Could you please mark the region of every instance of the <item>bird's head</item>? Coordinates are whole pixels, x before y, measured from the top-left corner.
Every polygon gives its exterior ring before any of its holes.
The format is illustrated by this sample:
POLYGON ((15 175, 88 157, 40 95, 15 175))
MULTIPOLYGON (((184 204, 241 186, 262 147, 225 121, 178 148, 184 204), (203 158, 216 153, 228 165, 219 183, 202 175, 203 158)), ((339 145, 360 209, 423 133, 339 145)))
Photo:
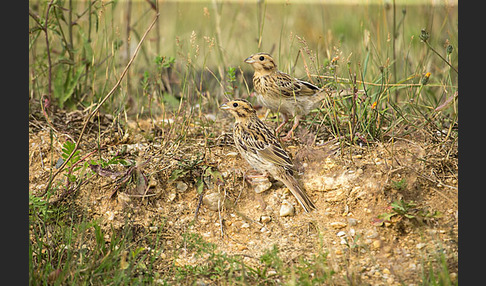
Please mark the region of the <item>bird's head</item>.
POLYGON ((253 116, 256 116, 256 112, 252 106, 250 102, 244 99, 236 99, 231 101, 224 103, 220 106, 221 109, 226 110, 233 114, 235 117, 237 121, 243 121, 253 116))
POLYGON ((266 53, 257 53, 252 55, 245 59, 245 62, 249 64, 253 67, 255 71, 263 74, 268 73, 270 73, 277 70, 277 66, 274 60, 270 54, 266 53))

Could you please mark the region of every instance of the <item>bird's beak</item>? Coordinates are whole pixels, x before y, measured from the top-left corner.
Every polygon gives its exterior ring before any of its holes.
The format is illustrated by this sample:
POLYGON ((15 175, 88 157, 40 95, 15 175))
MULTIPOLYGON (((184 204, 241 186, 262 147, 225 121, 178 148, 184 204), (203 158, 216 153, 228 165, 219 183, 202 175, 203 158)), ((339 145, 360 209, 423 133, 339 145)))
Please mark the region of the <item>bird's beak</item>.
POLYGON ((229 107, 226 103, 222 103, 224 104, 220 105, 220 109, 225 110, 230 109, 230 105, 229 107))
POLYGON ((244 62, 249 63, 247 64, 251 64, 255 62, 255 61, 252 57, 251 55, 250 57, 246 58, 244 62))

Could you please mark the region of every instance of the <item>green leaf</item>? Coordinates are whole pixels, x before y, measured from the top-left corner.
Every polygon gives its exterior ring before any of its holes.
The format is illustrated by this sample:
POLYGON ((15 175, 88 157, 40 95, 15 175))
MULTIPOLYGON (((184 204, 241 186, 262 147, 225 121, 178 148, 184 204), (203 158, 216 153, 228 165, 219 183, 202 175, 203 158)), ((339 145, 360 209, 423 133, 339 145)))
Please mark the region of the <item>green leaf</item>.
MULTIPOLYGON (((64 160, 68 160, 67 159, 73 151, 75 147, 75 143, 74 143, 70 141, 66 141, 63 145, 61 151, 62 149, 62 153, 61 155, 64 160)), ((76 151, 69 161, 67 162, 67 166, 71 166, 78 161, 79 161, 80 157, 80 150, 76 150, 76 151)))
POLYGON ((167 62, 164 62, 162 65, 162 67, 166 68, 170 68, 175 62, 175 58, 173 57, 169 57, 167 62))
POLYGON ((212 167, 208 167, 205 172, 205 176, 211 176, 215 183, 215 184, 219 185, 223 185, 223 178, 221 174, 218 170, 213 170, 212 167))
POLYGON ((53 85, 53 93, 55 98, 58 99, 61 110, 64 106, 65 102, 70 99, 79 80, 82 75, 85 68, 84 66, 80 66, 76 71, 75 75, 72 77, 71 69, 70 68, 66 71, 64 68, 60 67, 57 70, 56 76, 53 85))
POLYGON ((383 220, 384 221, 390 221, 393 216, 397 215, 397 213, 384 213, 379 215, 378 214, 378 218, 383 220))
POLYGON ((368 50, 363 64, 363 78, 365 78, 368 66, 369 58, 370 54, 370 50, 368 50))
POLYGON ((200 178, 199 177, 196 184, 197 186, 197 190, 198 194, 201 194, 203 192, 204 188, 204 183, 202 179, 200 178))
POLYGON ((188 172, 188 170, 176 169, 174 170, 173 170, 169 178, 170 181, 174 181, 178 179, 180 177, 185 176, 188 172))
POLYGON ((85 67, 84 66, 80 66, 76 71, 76 72, 73 78, 69 81, 67 83, 64 95, 65 96, 60 99, 64 102, 71 97, 77 84, 85 69, 85 67))
POLYGON ((136 256, 142 251, 146 249, 143 247, 139 247, 137 248, 131 252, 132 258, 136 258, 136 256))

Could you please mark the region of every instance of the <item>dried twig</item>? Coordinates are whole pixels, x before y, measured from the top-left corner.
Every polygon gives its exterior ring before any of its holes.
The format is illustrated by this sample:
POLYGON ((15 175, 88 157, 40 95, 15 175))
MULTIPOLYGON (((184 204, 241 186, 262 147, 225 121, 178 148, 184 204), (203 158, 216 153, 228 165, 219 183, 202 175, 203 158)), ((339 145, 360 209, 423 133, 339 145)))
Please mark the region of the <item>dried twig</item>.
POLYGON ((196 208, 194 217, 194 221, 196 221, 198 216, 199 210, 202 204, 204 194, 204 190, 200 195, 199 197, 198 204, 196 208))
POLYGON ((308 79, 310 83, 314 84, 312 80, 312 77, 309 70, 307 63, 306 63, 304 55, 302 49, 299 50, 302 56, 302 58, 304 66, 308 79))

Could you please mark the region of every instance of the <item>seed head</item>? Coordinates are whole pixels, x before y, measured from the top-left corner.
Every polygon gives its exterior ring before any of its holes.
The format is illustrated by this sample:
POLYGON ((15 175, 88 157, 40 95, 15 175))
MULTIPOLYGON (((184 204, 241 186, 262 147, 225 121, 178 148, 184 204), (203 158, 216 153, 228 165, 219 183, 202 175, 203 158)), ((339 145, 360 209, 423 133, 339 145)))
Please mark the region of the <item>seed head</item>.
POLYGON ((427 42, 427 40, 428 40, 430 36, 428 32, 424 29, 423 30, 422 28, 421 33, 419 37, 423 42, 427 42))
POLYGON ((449 44, 446 49, 447 56, 448 55, 450 55, 451 54, 453 50, 453 46, 449 44))

